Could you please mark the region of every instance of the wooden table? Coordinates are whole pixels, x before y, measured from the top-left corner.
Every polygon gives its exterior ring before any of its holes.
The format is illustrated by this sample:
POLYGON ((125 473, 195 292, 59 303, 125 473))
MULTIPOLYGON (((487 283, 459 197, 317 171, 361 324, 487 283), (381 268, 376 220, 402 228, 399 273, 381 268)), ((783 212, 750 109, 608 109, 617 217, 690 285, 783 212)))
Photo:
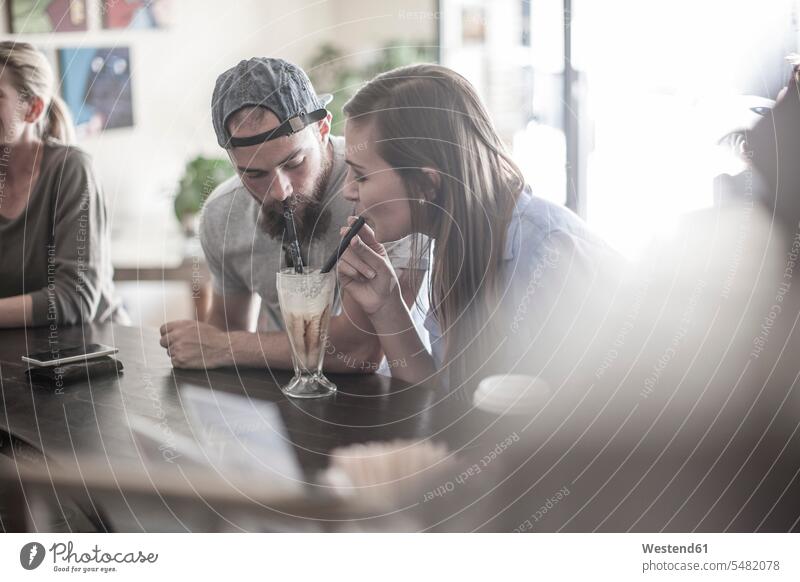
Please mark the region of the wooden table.
MULTIPOLYGON (((425 482, 411 486, 411 500, 398 515, 409 520, 409 529, 457 531, 790 531, 800 528, 800 459, 795 452, 800 434, 796 414, 800 387, 792 364, 789 375, 754 371, 736 390, 737 407, 729 407, 732 368, 703 391, 702 414, 688 413, 695 401, 684 397, 667 416, 661 407, 642 404, 640 379, 649 373, 649 364, 622 364, 587 393, 585 378, 576 375, 540 413, 506 418, 472 410, 470 400, 376 376, 331 376, 340 389, 334 397, 305 401, 289 400, 278 390, 289 374, 250 369, 174 371, 153 329, 90 326, 59 330, 60 347, 96 342, 117 346, 126 369, 121 377, 73 385, 59 392, 28 383, 20 355, 48 349, 48 329, 0 331, 0 501, 0 529, 156 531, 278 530, 291 531, 404 529, 389 512, 357 513, 334 502, 317 477, 328 464, 331 449, 349 444, 397 439, 429 439, 459 453, 448 473, 425 470, 425 482), (265 493, 263 479, 231 485, 225 472, 186 476, 182 466, 163 465, 158 472, 145 462, 129 427, 132 415, 165 420, 177 434, 191 434, 180 398, 181 389, 189 385, 237 394, 276 404, 308 486, 301 496, 278 500, 265 493), (55 521, 38 515, 16 481, 53 494, 58 511, 55 521), (741 417, 759 403, 763 414, 741 417), (709 425, 725 433, 708 439, 709 425)), ((678 383, 664 376, 662 392, 678 383)), ((678 377, 685 368, 677 364, 672 369, 678 377)))
MULTIPOLYGON (((427 388, 409 386, 381 375, 331 375, 339 390, 333 397, 309 400, 290 400, 277 387, 291 378, 288 372, 235 368, 204 371, 177 370, 172 367, 156 331, 130 327, 93 325, 59 329, 57 337, 61 349, 93 342, 116 346, 125 368, 121 376, 70 385, 60 389, 31 384, 24 372, 27 366, 19 359, 23 354, 49 350, 49 329, 0 331, 0 437, 4 442, 6 455, 15 458, 43 462, 81 467, 82 458, 100 459, 115 473, 142 465, 141 453, 137 450, 128 420, 134 415, 168 422, 175 432, 189 434, 186 414, 179 401, 179 389, 190 384, 276 403, 306 479, 313 485, 320 471, 328 466, 331 449, 355 443, 401 439, 429 439, 458 447, 459 433, 464 420, 452 415, 466 402, 427 388)), ((182 529, 158 519, 146 525, 138 514, 133 522, 123 519, 121 529, 171 529, 182 529)))

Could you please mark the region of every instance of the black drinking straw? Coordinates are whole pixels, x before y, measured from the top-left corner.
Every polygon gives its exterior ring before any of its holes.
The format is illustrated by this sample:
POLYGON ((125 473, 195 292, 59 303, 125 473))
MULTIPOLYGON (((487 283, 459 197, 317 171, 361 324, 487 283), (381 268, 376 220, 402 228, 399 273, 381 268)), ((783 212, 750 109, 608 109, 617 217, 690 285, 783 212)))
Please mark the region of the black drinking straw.
POLYGON ((366 220, 362 217, 358 217, 342 239, 336 251, 331 255, 322 268, 321 273, 326 273, 333 269, 339 259, 345 251, 352 240, 364 225, 366 220))
POLYGON ((298 241, 294 221, 293 211, 289 198, 283 201, 283 213, 285 221, 286 235, 288 239, 289 249, 292 259, 295 273, 299 274, 303 274, 303 264, 301 254, 300 245, 298 241))

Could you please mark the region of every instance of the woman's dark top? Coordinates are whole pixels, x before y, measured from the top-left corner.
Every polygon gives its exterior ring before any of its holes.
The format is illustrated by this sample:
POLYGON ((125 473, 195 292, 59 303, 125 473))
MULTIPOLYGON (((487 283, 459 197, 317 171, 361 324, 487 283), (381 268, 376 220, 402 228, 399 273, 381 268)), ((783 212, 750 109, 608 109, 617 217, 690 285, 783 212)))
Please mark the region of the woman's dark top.
POLYGON ((32 297, 33 325, 74 324, 83 321, 106 321, 124 318, 119 302, 115 299, 112 279, 113 273, 110 257, 109 225, 106 202, 95 176, 90 157, 79 149, 48 140, 44 146, 39 176, 30 195, 26 208, 18 217, 10 219, 0 216, 0 298, 28 294, 32 297))

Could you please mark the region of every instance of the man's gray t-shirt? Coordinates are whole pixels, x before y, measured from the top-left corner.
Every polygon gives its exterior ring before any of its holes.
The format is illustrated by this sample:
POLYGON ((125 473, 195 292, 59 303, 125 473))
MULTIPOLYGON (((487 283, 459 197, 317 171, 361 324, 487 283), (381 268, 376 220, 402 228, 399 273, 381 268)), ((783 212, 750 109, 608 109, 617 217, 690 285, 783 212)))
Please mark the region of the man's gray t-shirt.
MULTIPOLYGON (((200 225, 200 239, 212 278, 214 291, 221 296, 254 292, 262 298, 258 327, 258 331, 276 331, 284 329, 279 307, 276 286, 276 274, 285 264, 282 242, 267 235, 258 224, 260 206, 248 192, 237 175, 217 187, 205 202, 200 225)), ((345 146, 343 137, 331 136, 333 159, 330 176, 322 200, 332 214, 327 231, 316 230, 309 248, 310 264, 321 265, 327 257, 335 251, 341 239, 339 228, 347 225, 347 217, 354 215, 354 206, 341 195, 347 171, 345 161, 345 146)), ((413 260, 411 236, 386 246, 390 259, 396 269, 413 268, 428 269, 426 255, 418 261, 413 260)), ((415 318, 423 319, 425 314, 416 314, 415 318)))

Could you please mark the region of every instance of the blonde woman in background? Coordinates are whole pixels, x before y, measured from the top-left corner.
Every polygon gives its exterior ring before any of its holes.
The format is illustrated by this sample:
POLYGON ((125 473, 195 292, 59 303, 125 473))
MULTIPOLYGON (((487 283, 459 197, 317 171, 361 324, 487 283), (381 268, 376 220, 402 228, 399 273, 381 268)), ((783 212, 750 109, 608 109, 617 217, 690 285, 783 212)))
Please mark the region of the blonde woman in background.
POLYGON ((53 72, 46 58, 28 43, 0 42, 0 327, 75 324, 79 322, 119 320, 126 318, 114 298, 109 247, 109 228, 106 203, 95 176, 89 155, 71 145, 74 133, 70 116, 62 100, 56 95, 53 72))
MULTIPOLYGON (((535 196, 505 148, 474 88, 465 78, 445 67, 427 64, 404 67, 381 74, 361 88, 345 106, 349 180, 345 195, 368 222, 340 260, 338 271, 345 292, 353 296, 369 316, 388 360, 409 363, 392 370, 393 376, 417 384, 437 375, 452 388, 473 384, 489 374, 525 371, 540 376, 561 345, 564 334, 583 335, 588 295, 597 289, 609 266, 616 263, 616 255, 570 210, 535 196), (432 353, 426 351, 401 300, 398 284, 382 244, 413 233, 424 233, 432 241, 432 249, 418 249, 418 256, 430 250, 433 259, 428 283, 430 307, 425 325, 430 335, 432 353)), ((578 357, 574 349, 565 359, 578 357)))

